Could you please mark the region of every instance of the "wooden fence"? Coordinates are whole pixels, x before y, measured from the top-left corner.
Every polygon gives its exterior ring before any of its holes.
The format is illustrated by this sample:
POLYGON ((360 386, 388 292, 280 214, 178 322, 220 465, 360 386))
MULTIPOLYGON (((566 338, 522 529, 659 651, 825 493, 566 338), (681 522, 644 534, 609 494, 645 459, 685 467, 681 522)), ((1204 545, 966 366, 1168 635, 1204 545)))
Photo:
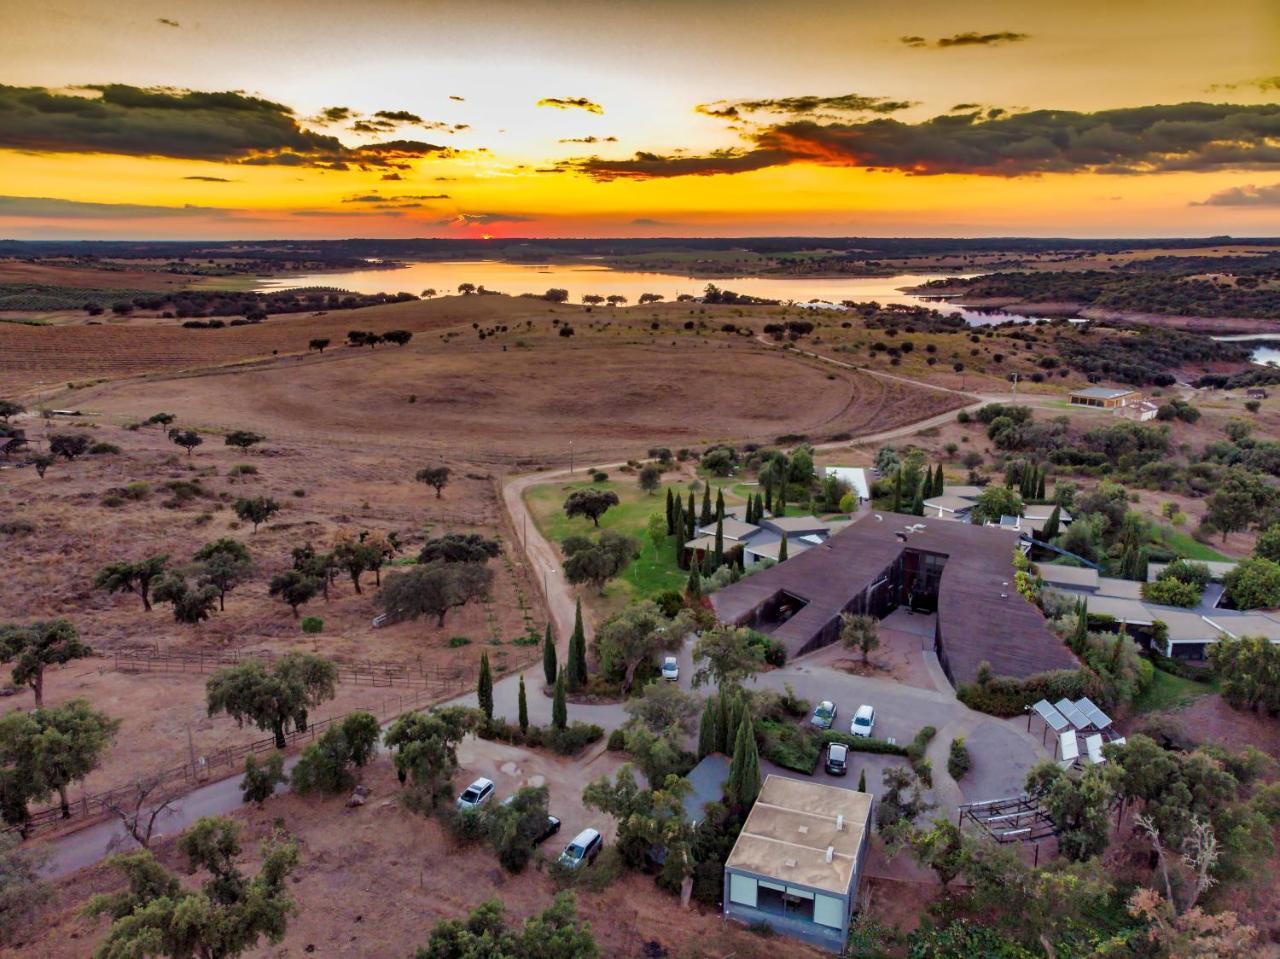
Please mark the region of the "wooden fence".
MULTIPOLYGON (((269 651, 225 651, 215 652, 167 650, 150 647, 113 652, 112 667, 121 672, 205 673, 252 660, 271 662, 279 658, 279 654, 269 651)), ((428 667, 411 663, 384 663, 332 660, 338 671, 338 682, 379 687, 400 687, 427 691, 455 689, 471 681, 460 665, 448 667, 428 667)))

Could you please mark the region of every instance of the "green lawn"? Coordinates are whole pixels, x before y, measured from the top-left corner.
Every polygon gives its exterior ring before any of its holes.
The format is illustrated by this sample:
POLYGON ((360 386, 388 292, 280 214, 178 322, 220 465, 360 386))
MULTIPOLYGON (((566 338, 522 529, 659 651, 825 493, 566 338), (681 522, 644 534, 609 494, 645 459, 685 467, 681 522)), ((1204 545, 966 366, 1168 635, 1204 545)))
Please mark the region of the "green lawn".
POLYGON ((1158 535, 1164 544, 1185 558, 1192 560, 1205 562, 1214 561, 1231 561, 1233 557, 1228 557, 1209 546, 1198 541, 1188 533, 1169 526, 1157 527, 1158 535))
POLYGON ((1142 713, 1182 707, 1202 696, 1217 692, 1217 681, 1203 683, 1187 679, 1156 669, 1152 684, 1145 693, 1134 702, 1135 711, 1142 713))
MULTIPOLYGON (((594 536, 597 531, 590 520, 580 517, 570 519, 564 515, 563 502, 573 490, 590 487, 610 490, 618 495, 620 502, 601 517, 599 529, 616 531, 634 538, 641 544, 641 552, 618 579, 608 584, 603 598, 589 588, 582 590, 583 600, 606 612, 611 612, 634 600, 651 597, 665 590, 682 588, 688 575, 676 566, 675 537, 668 537, 656 553, 647 531, 648 518, 655 514, 665 516, 666 489, 670 487, 687 503, 689 482, 668 483, 655 495, 643 493, 633 475, 622 474, 601 484, 582 481, 549 483, 530 488, 524 496, 534 522, 545 537, 556 543, 572 535, 594 536)), ((740 505, 746 498, 735 494, 731 479, 711 478, 713 505, 716 489, 724 488, 726 506, 740 505)), ((694 497, 700 509, 702 497, 701 487, 694 497)))

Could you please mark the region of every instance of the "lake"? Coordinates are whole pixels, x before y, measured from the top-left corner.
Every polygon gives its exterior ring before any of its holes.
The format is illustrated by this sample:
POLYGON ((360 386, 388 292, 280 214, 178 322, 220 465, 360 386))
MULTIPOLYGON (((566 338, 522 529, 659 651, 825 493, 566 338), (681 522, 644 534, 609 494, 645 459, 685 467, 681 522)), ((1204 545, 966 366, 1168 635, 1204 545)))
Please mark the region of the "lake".
POLYGON ((460 283, 470 283, 506 294, 542 293, 551 288, 568 289, 571 302, 580 302, 583 295, 624 295, 634 305, 642 293, 659 293, 669 301, 682 294, 700 295, 708 282, 742 294, 783 301, 876 301, 884 304, 925 305, 946 313, 959 314, 972 326, 1041 318, 997 311, 960 308, 936 297, 924 297, 902 292, 900 288, 914 286, 939 278, 939 274, 902 274, 886 277, 837 277, 803 278, 752 276, 700 279, 671 273, 616 270, 588 263, 556 264, 531 264, 492 260, 414 262, 395 269, 372 269, 263 278, 258 291, 314 286, 333 287, 365 294, 406 291, 417 294, 432 288, 442 294, 455 292, 460 283))
POLYGON ((1240 342, 1253 345, 1251 353, 1251 361, 1256 364, 1265 365, 1280 365, 1280 346, 1267 345, 1268 342, 1280 343, 1280 334, 1240 334, 1242 335, 1219 336, 1212 338, 1224 342, 1240 342))

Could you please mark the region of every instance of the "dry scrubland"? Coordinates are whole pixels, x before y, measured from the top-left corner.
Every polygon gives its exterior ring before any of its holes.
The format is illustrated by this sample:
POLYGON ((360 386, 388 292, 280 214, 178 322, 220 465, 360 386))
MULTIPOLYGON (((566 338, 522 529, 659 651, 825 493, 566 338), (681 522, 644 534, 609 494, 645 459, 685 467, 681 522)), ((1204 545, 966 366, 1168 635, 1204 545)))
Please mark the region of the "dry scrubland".
MULTIPOLYGON (((88 362, 115 380, 50 395, 47 404, 93 416, 22 420, 36 449, 51 432, 83 432, 122 451, 55 463, 41 480, 32 468, 0 470, 0 514, 30 524, 30 533, 0 534, 0 622, 65 616, 101 654, 136 646, 188 651, 310 650, 345 660, 411 664, 472 677, 482 650, 500 673, 537 655, 536 650, 511 641, 543 622, 538 583, 532 583, 497 499, 502 475, 564 462, 572 438, 580 465, 639 455, 652 445, 700 446, 717 439, 770 442, 780 434, 803 433, 817 438, 891 428, 962 403, 958 396, 818 364, 734 334, 682 329, 689 310, 670 307, 661 335, 653 334, 648 312, 600 313, 496 297, 471 297, 288 319, 224 330, 184 330, 175 325, 34 328, 0 325, 0 340, 23 356, 20 370, 4 365, 2 396, 27 396, 88 362), (328 602, 317 597, 302 610, 326 620, 320 637, 304 637, 286 605, 266 595, 269 579, 291 565, 290 550, 309 541, 327 547, 340 533, 398 532, 410 557, 429 535, 474 531, 504 539, 491 600, 452 611, 442 629, 425 620, 374 630, 374 576, 364 573, 361 594, 341 575, 328 602), (197 627, 177 624, 165 604, 146 614, 134 594, 110 595, 93 587, 94 573, 110 561, 167 553, 174 564, 185 563, 199 546, 226 535, 247 543, 256 566, 252 579, 229 594, 226 609, 197 627), (186 373, 128 378, 180 355, 190 364, 234 363, 324 334, 340 343, 350 328, 383 329, 416 329, 409 346, 353 350, 337 344, 324 353, 186 373), (283 509, 257 532, 234 518, 234 499, 262 495, 273 497, 283 509), (160 410, 205 440, 190 457, 157 427, 126 428, 160 410), (453 474, 442 499, 411 477, 419 467, 447 463, 453 474), (260 432, 268 440, 247 453, 224 446, 223 435, 238 428, 260 432), (576 335, 560 337, 549 319, 572 320, 576 335), (141 499, 117 496, 135 482, 147 485, 141 499), (480 339, 472 324, 509 329, 480 339), (26 337, 46 343, 48 352, 27 353, 26 337), (256 474, 233 475, 237 464, 251 464, 256 474), (150 352, 161 339, 172 345, 157 356, 150 352)), ((112 671, 106 658, 57 670, 47 683, 51 703, 82 694, 124 723, 114 748, 85 788, 99 790, 214 750, 266 735, 204 714, 203 675, 128 675, 112 671)), ((376 704, 377 697, 412 691, 347 685, 317 717, 376 704)), ((31 694, 0 699, 0 710, 30 708, 31 694)))
MULTIPOLYGON (((340 801, 281 796, 238 816, 244 828, 246 870, 257 871, 257 844, 279 827, 299 841, 300 863, 289 889, 299 908, 281 945, 250 950, 245 956, 407 956, 424 943, 437 920, 458 917, 487 898, 500 897, 510 917, 518 919, 547 907, 557 890, 554 882, 533 864, 522 876, 504 873, 487 846, 455 848, 436 821, 403 809, 395 799, 399 789, 389 762, 381 759, 365 773, 372 794, 366 806, 346 810, 340 801)), ((646 943, 657 940, 672 959, 718 959, 732 954, 738 959, 766 959, 777 955, 781 943, 724 923, 718 913, 697 907, 686 913, 647 876, 629 872, 597 892, 585 887, 577 889, 578 915, 590 921, 603 956, 638 956, 646 943)), ((52 910, 30 941, 1 955, 65 959, 85 956, 105 930, 106 922, 83 919, 78 912, 88 894, 122 888, 117 874, 99 865, 80 874, 74 884, 60 886, 52 910)), ((823 954, 786 939, 786 955, 798 959, 816 959, 823 954)), ((170 841, 157 845, 157 853, 172 869, 182 870, 170 841)), ((543 852, 554 856, 568 839, 564 835, 547 840, 543 852)), ((604 859, 587 873, 603 868, 604 859)))

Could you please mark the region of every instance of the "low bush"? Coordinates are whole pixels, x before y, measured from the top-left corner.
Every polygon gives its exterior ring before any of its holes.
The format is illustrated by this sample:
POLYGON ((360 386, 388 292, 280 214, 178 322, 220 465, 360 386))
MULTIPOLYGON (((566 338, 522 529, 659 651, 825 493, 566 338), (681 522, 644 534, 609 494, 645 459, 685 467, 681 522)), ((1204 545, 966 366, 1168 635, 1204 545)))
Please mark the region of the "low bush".
POLYGON ((838 743, 843 744, 853 751, 878 754, 904 756, 908 755, 907 747, 878 738, 854 736, 834 730, 827 730, 822 733, 822 740, 823 744, 838 743))
POLYGON ((315 635, 322 633, 324 625, 324 619, 314 616, 307 616, 302 618, 300 625, 303 633, 315 635))
POLYGON ((607 747, 609 751, 617 752, 624 751, 626 747, 626 739, 625 732, 620 728, 615 728, 610 734, 608 738, 607 747))
POLYGON ((762 720, 757 723, 756 730, 763 738, 763 746, 760 751, 761 756, 779 766, 808 775, 812 774, 817 765, 821 750, 819 738, 813 731, 791 723, 784 723, 771 720, 762 720))
POLYGON ((1022 680, 1011 677, 995 677, 984 683, 963 683, 957 691, 957 698, 971 709, 1002 717, 1021 715, 1026 707, 1042 699, 1054 702, 1062 698, 1077 699, 1083 696, 1102 698, 1102 684, 1098 677, 1087 671, 1078 669, 1049 671, 1033 675, 1022 680))
POLYGON ((561 731, 551 727, 530 726, 522 733, 519 726, 502 720, 493 720, 481 725, 477 732, 481 738, 531 747, 546 747, 561 755, 570 756, 581 752, 586 746, 603 738, 604 732, 599 725, 574 722, 561 731))
POLYGON ((972 759, 963 737, 957 737, 952 740, 950 747, 947 767, 949 775, 957 782, 961 780, 972 767, 972 759))
POLYGON ((121 448, 114 444, 107 442, 98 442, 91 445, 88 450, 89 455, 117 455, 121 453, 121 448))
POLYGON ((459 648, 471 644, 471 639, 465 636, 455 635, 449 639, 447 645, 451 648, 459 648))
POLYGON ((936 728, 928 725, 921 728, 906 749, 906 754, 916 775, 926 787, 932 787, 932 769, 930 761, 925 758, 925 754, 928 744, 936 734, 936 728))

